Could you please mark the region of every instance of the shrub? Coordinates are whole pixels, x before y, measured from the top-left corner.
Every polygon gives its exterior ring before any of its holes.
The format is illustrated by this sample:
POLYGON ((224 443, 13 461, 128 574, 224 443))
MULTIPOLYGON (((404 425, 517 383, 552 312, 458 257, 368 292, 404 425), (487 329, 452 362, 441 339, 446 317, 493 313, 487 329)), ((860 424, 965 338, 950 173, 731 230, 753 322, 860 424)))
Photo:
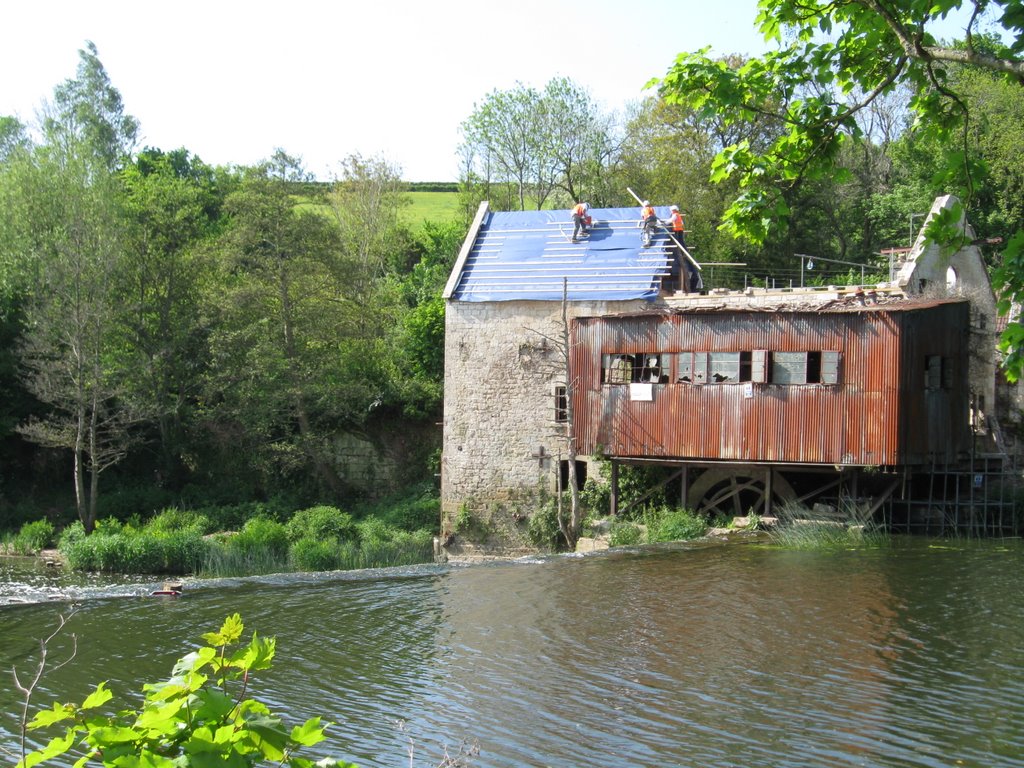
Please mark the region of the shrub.
POLYGON ((206 516, 196 511, 188 510, 181 510, 175 507, 167 507, 154 516, 145 526, 145 531, 157 534, 165 534, 185 530, 197 530, 201 535, 212 532, 210 521, 206 516))
POLYGON ((162 534, 125 530, 116 533, 94 534, 87 537, 70 536, 62 541, 62 551, 70 567, 75 570, 136 574, 156 574, 179 575, 196 572, 205 559, 207 544, 196 528, 162 534))
POLYGON ((33 555, 46 548, 52 543, 55 531, 53 524, 49 520, 43 519, 23 524, 11 543, 12 547, 16 553, 26 555, 33 555))
POLYGON ((558 524, 556 503, 552 500, 542 505, 531 514, 527 526, 527 534, 532 544, 541 550, 557 550, 563 540, 558 524))
POLYGON ((648 542, 665 542, 694 539, 703 536, 707 531, 707 523, 704 519, 685 509, 674 509, 663 508, 647 513, 648 542))
POLYGON ((76 520, 64 528, 58 539, 58 548, 61 552, 66 554, 66 551, 76 542, 85 538, 85 534, 84 527, 81 521, 76 520))
POLYGON ((432 491, 428 494, 423 494, 416 497, 402 500, 389 507, 383 514, 383 518, 391 525, 407 531, 414 531, 424 529, 435 531, 439 528, 440 512, 440 498, 432 491))
POLYGON ((256 517, 247 521, 239 533, 227 539, 228 547, 237 551, 248 552, 265 551, 277 558, 286 558, 289 545, 288 537, 285 526, 275 520, 263 517, 256 517))
POLYGON ((351 515, 331 506, 318 506, 296 512, 286 525, 286 530, 289 541, 296 542, 303 539, 324 540, 332 539, 341 540, 355 540, 358 536, 358 530, 351 515))
POLYGON ((302 538, 292 544, 289 550, 289 560, 294 570, 307 571, 325 571, 338 569, 341 561, 338 540, 333 538, 328 539, 302 538))
POLYGON ((635 522, 622 520, 618 520, 611 524, 609 532, 609 545, 613 547, 622 546, 632 546, 642 543, 644 531, 642 527, 635 522))
POLYGON ((398 531, 394 528, 386 523, 383 519, 372 517, 360 521, 357 525, 358 533, 358 541, 367 546, 372 546, 390 542, 394 539, 398 531))

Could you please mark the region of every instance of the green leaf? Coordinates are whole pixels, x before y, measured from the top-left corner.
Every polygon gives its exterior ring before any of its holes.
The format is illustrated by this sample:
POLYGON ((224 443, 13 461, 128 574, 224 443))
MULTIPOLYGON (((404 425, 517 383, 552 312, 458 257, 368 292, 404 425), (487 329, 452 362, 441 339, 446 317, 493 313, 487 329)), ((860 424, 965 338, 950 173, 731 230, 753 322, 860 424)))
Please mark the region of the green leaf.
POLYGON ((137 741, 141 736, 135 729, 125 726, 104 726, 90 730, 88 738, 89 743, 98 747, 103 747, 111 745, 130 743, 137 741))
POLYGON ((87 697, 80 707, 82 710, 91 709, 100 706, 110 700, 113 695, 105 686, 106 682, 100 682, 97 686, 94 692, 87 697))
POLYGON ((117 768, 174 768, 177 762, 163 755, 155 754, 147 749, 137 754, 128 754, 120 756, 106 763, 117 768))
POLYGON ((38 712, 32 720, 27 725, 28 729, 33 729, 45 727, 64 720, 71 719, 75 716, 76 708, 70 704, 61 704, 54 702, 52 710, 45 710, 38 712))
POLYGON ((297 744, 304 746, 312 746, 324 739, 324 727, 321 727, 321 717, 313 717, 306 721, 303 725, 293 727, 291 734, 291 740, 297 744))
POLYGON ((178 660, 172 671, 172 676, 182 676, 200 669, 219 655, 218 654, 216 648, 204 647, 196 651, 190 653, 178 660))
POLYGON ((51 759, 56 756, 64 754, 74 743, 76 730, 72 728, 68 728, 63 737, 53 737, 47 745, 43 748, 26 754, 24 762, 20 761, 16 764, 15 768, 30 768, 37 764, 51 759))
POLYGON ((261 640, 254 634, 252 640, 246 647, 232 657, 229 665, 245 671, 255 671, 270 668, 276 647, 276 640, 272 638, 261 640))
POLYGON ((207 633, 201 636, 205 641, 214 646, 221 646, 230 645, 237 642, 241 637, 244 627, 240 615, 236 613, 226 618, 219 632, 215 633, 207 633))
POLYGON ((280 719, 274 716, 259 715, 246 721, 246 725, 252 740, 253 746, 258 748, 265 757, 272 760, 283 760, 285 753, 285 749, 288 745, 288 733, 284 730, 280 719))
POLYGON ((199 753, 192 756, 188 763, 189 768, 249 768, 250 762, 241 754, 234 752, 230 752, 224 755, 212 753, 199 753))
POLYGON ((234 700, 221 690, 210 688, 205 688, 196 693, 196 697, 200 703, 200 707, 196 710, 195 718, 204 721, 220 721, 231 712, 235 705, 234 700))
POLYGON ((135 728, 147 730, 150 735, 168 735, 176 733, 180 728, 180 721, 177 716, 186 704, 185 699, 179 699, 160 706, 147 705, 135 721, 135 728))

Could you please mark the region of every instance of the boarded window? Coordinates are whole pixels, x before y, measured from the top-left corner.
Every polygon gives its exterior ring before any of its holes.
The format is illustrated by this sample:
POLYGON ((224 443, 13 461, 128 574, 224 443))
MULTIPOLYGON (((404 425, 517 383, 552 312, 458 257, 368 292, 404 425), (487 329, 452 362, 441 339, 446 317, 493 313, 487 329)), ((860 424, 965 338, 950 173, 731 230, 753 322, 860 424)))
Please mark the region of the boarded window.
POLYGON ((948 390, 952 388, 953 376, 951 361, 947 358, 938 355, 926 356, 925 375, 925 386, 926 390, 937 390, 944 389, 948 390))
POLYGON ((822 351, 821 376, 821 383, 829 385, 835 385, 839 383, 840 352, 836 351, 822 351))
POLYGON ((807 354, 803 352, 772 352, 771 380, 773 383, 787 385, 807 383, 807 354))
POLYGON ((751 353, 752 357, 752 362, 751 381, 756 382, 763 383, 768 381, 768 369, 769 354, 767 350, 755 350, 751 353))
POLYGON ((791 385, 814 384, 838 384, 840 352, 834 351, 802 351, 800 352, 771 352, 771 381, 776 384, 791 385))

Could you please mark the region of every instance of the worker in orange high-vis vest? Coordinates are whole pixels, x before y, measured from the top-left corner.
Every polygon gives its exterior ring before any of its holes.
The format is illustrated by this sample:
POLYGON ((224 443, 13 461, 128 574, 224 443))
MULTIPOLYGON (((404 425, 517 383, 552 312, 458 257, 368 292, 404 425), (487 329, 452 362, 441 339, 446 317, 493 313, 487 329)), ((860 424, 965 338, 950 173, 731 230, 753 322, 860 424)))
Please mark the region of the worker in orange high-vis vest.
POLYGON ((674 289, 689 293, 689 282, 688 267, 685 263, 681 247, 685 244, 684 237, 684 221, 677 205, 671 205, 669 218, 665 225, 670 232, 675 241, 672 250, 672 260, 670 266, 670 282, 674 289))
POLYGON ((657 217, 653 206, 647 200, 643 200, 641 206, 640 222, 637 226, 651 225, 656 224, 657 217))
POLYGON ((589 234, 589 204, 581 201, 576 204, 572 210, 572 216, 574 223, 574 229, 572 237, 572 242, 577 242, 578 236, 581 234, 585 235, 589 234))
POLYGON ((684 235, 685 236, 683 216, 676 205, 670 205, 670 216, 667 225, 672 234, 681 244, 685 245, 684 235))

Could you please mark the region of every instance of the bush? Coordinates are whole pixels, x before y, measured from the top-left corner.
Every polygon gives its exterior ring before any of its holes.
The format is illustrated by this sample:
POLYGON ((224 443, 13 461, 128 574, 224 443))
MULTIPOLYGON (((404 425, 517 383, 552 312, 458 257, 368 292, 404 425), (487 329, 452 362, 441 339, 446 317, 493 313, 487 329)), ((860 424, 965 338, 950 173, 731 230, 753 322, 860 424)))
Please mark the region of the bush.
POLYGON ((552 500, 542 505, 531 514, 527 526, 527 534, 532 544, 541 550, 557 550, 564 540, 561 534, 558 523, 556 502, 552 500))
POLYGON ((135 574, 183 575, 197 572, 206 557, 208 545, 196 528, 162 534, 125 530, 114 533, 96 533, 87 537, 70 536, 63 538, 61 550, 71 568, 75 570, 135 574))
POLYGON ((337 539, 326 539, 302 538, 292 544, 289 550, 289 560, 293 569, 301 571, 324 571, 335 570, 339 568, 341 561, 339 550, 339 543, 337 539))
POLYGON ((358 539, 358 531, 352 516, 332 506, 317 506, 296 512, 286 525, 287 538, 292 542, 297 542, 303 539, 323 540, 334 539, 342 541, 358 539))
POLYGON ((357 525, 358 533, 358 540, 365 546, 373 546, 391 542, 395 537, 398 531, 386 523, 383 519, 372 517, 360 521, 357 525))
POLYGON ((294 508, 288 505, 284 500, 276 498, 266 502, 245 502, 227 505, 213 505, 194 508, 196 512, 204 517, 209 521, 210 531, 240 531, 248 521, 254 518, 265 518, 270 520, 281 521, 287 519, 294 508))
POLYGON ((440 514, 440 499, 432 490, 430 493, 399 501, 384 512, 383 517, 391 525, 406 531, 414 531, 425 529, 436 532, 439 528, 440 514))
POLYGON ((289 542, 285 526, 275 520, 264 517, 256 517, 247 521, 240 532, 226 540, 229 548, 241 552, 250 552, 264 551, 276 558, 283 559, 287 557, 289 542))
POLYGON ((12 548, 16 553, 24 555, 33 555, 48 547, 53 541, 55 530, 53 525, 49 520, 43 519, 23 524, 11 543, 12 548))
POLYGON ((82 540, 86 537, 83 524, 78 520, 65 527, 58 538, 58 549, 64 553, 78 541, 82 540))
POLYGON ((181 510, 175 507, 167 507, 151 519, 145 526, 145 531, 157 534, 163 534, 186 530, 197 530, 201 535, 212 532, 210 520, 204 515, 198 512, 190 510, 181 510))
POLYGON ((652 543, 694 539, 703 536, 707 531, 707 522, 688 510, 663 508, 646 513, 648 531, 647 540, 652 543))
POLYGON ((609 532, 609 545, 612 547, 636 545, 642 543, 644 531, 641 526, 631 521, 618 520, 611 524, 609 532))

